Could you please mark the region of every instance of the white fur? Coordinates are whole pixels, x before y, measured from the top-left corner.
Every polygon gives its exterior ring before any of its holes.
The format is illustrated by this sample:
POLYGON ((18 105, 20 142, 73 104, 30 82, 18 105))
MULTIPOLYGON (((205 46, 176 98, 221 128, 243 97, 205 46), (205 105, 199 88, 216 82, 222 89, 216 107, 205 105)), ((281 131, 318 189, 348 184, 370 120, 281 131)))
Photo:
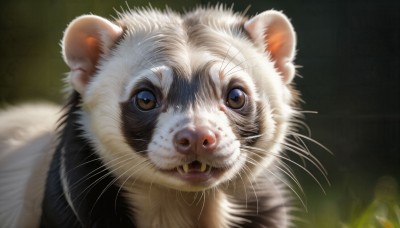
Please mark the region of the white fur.
POLYGON ((61 184, 64 194, 66 200, 73 213, 74 213, 77 219, 80 220, 76 209, 71 198, 71 196, 69 186, 70 186, 66 177, 66 174, 68 171, 65 166, 65 158, 66 160, 65 156, 64 158, 65 150, 63 147, 61 154, 62 152, 62 155, 60 159, 60 172, 61 184))
POLYGON ((41 204, 45 182, 56 139, 55 132, 56 121, 58 120, 60 110, 57 106, 38 104, 32 104, 9 109, 0 113, 0 221, 1 227, 36 227, 39 225, 41 212, 41 204))
MULTIPOLYGON (((129 36, 122 41, 117 51, 111 54, 107 60, 101 63, 99 70, 87 88, 83 101, 85 129, 105 163, 118 179, 121 186, 131 195, 132 203, 137 208, 136 212, 137 220, 143 226, 158 226, 162 224, 169 224, 173 227, 179 226, 184 227, 193 226, 195 219, 191 213, 205 215, 207 214, 203 207, 187 211, 188 207, 182 206, 180 200, 171 200, 177 192, 173 190, 157 190, 159 185, 174 189, 189 190, 200 190, 215 187, 228 180, 240 183, 244 181, 245 176, 239 178, 236 174, 245 165, 251 168, 254 177, 260 175, 270 164, 275 159, 274 155, 279 153, 281 149, 281 144, 284 140, 292 113, 290 105, 290 94, 286 86, 268 55, 246 39, 233 38, 230 34, 224 34, 219 31, 216 35, 225 37, 229 47, 225 59, 218 58, 203 50, 181 44, 176 47, 176 52, 179 56, 179 63, 185 66, 189 73, 203 64, 212 60, 218 63, 213 69, 222 69, 221 87, 236 77, 246 81, 250 96, 256 101, 261 99, 267 104, 267 111, 264 116, 265 127, 262 131, 264 135, 255 146, 269 152, 265 154, 260 152, 252 154, 239 153, 237 142, 227 123, 226 116, 212 108, 207 104, 197 110, 195 115, 193 110, 176 115, 175 110, 170 110, 160 115, 156 130, 147 152, 150 159, 139 156, 127 145, 120 129, 120 122, 119 101, 126 101, 131 88, 144 76, 157 84, 168 85, 168 82, 161 82, 151 69, 165 69, 173 60, 166 61, 161 59, 156 62, 151 62, 152 56, 146 56, 146 50, 159 44, 152 41, 151 35, 157 36, 157 28, 169 23, 180 23, 180 19, 172 16, 165 18, 157 13, 152 11, 143 13, 158 17, 163 20, 137 19, 134 14, 128 16, 136 19, 125 21, 127 23, 134 23, 129 31, 129 36), (179 165, 179 155, 172 153, 172 134, 195 121, 204 121, 208 125, 215 124, 217 128, 223 129, 227 142, 231 142, 232 152, 231 156, 223 162, 230 163, 237 161, 236 165, 220 179, 207 186, 197 187, 189 186, 184 182, 160 172, 157 168, 169 169, 179 165), (256 166, 250 162, 246 162, 246 155, 260 163, 256 166), (154 142, 160 143, 166 150, 155 146, 154 142), (159 136, 163 136, 165 141, 161 143, 159 136), (166 195, 165 191, 173 193, 166 195), (126 158, 122 162, 120 157, 126 158), (140 56, 137 59, 131 56, 140 56)), ((218 226, 229 223, 223 215, 215 215, 215 221, 222 222, 218 226)), ((219 195, 225 199, 226 205, 231 204, 226 193, 219 191, 219 195)), ((208 196, 205 204, 212 206, 211 200, 208 196)), ((224 22, 218 22, 222 25, 215 24, 216 29, 223 27, 224 22)), ((214 72, 213 81, 218 80, 214 72)), ((213 222, 207 225, 213 226, 213 222)))
POLYGON ((173 80, 172 76, 172 72, 170 68, 166 66, 159 66, 157 67, 153 67, 152 69, 148 70, 147 69, 140 73, 132 80, 129 83, 124 90, 124 96, 122 96, 121 102, 126 101, 128 101, 131 97, 134 86, 141 80, 147 80, 151 81, 154 85, 161 89, 161 91, 165 97, 168 94, 170 86, 173 80))
MULTIPOLYGON (((89 128, 87 130, 95 145, 108 167, 119 178, 119 182, 124 189, 131 193, 132 204, 137 208, 135 215, 140 224, 144 227, 157 227, 161 224, 170 224, 170 227, 192 227, 198 224, 197 215, 206 216, 208 212, 203 207, 188 209, 187 205, 182 205, 182 200, 175 198, 179 191, 163 189, 156 191, 160 184, 174 189, 189 190, 200 190, 206 186, 195 188, 179 180, 159 172, 154 166, 161 168, 169 168, 179 165, 177 158, 167 150, 153 149, 153 144, 149 145, 148 153, 150 161, 138 155, 126 144, 120 128, 118 101, 125 100, 127 95, 122 95, 118 92, 123 84, 127 84, 132 87, 130 82, 138 80, 132 75, 141 75, 134 72, 147 67, 137 67, 134 62, 127 63, 126 59, 132 53, 141 52, 130 48, 121 48, 118 54, 102 65, 100 72, 89 87, 84 102, 84 108, 89 114, 85 114, 89 128), (126 157, 125 161, 120 161, 118 157, 126 157), (172 193, 166 195, 165 191, 172 193)), ((273 154, 278 154, 281 149, 280 143, 284 140, 291 114, 291 109, 288 102, 285 86, 266 55, 239 42, 234 42, 245 59, 252 59, 252 64, 258 67, 242 70, 236 68, 237 60, 227 66, 225 72, 239 70, 235 74, 229 75, 221 81, 221 86, 228 82, 232 77, 239 77, 249 82, 250 91, 255 99, 263 99, 267 103, 268 111, 265 115, 266 128, 262 130, 265 136, 254 146, 265 149, 271 155, 261 155, 266 159, 262 160, 256 155, 247 155, 260 162, 256 167, 250 163, 246 165, 253 168, 254 177, 263 172, 275 158, 273 154)), ((161 134, 169 142, 163 145, 171 149, 171 137, 174 133, 167 133, 169 126, 178 123, 185 123, 187 118, 195 122, 194 115, 189 112, 179 115, 171 111, 160 115, 159 122, 165 125, 158 127, 152 140, 156 140, 161 134)), ((237 160, 237 165, 222 178, 208 187, 216 186, 220 183, 232 178, 243 165, 246 158, 242 153, 239 157, 235 152, 227 163, 237 160)), ((231 222, 241 223, 228 216, 215 214, 205 227, 223 227, 231 222)), ((204 117, 198 116, 198 118, 216 123, 229 135, 229 127, 225 125, 224 115, 209 114, 204 117)), ((216 208, 221 202, 207 196, 204 204, 216 208)), ((229 195, 220 190, 219 195, 227 201, 223 205, 235 204, 229 202, 229 195)), ((234 211, 242 209, 237 205, 229 208, 234 211)), ((240 183, 245 176, 239 178, 236 174, 235 179, 240 183)), ((234 58, 232 52, 227 58, 234 58)), ((184 127, 184 125, 180 125, 175 131, 184 127)), ((203 110, 212 113, 216 110, 203 110)), ((208 190, 206 194, 213 194, 208 190)), ((229 137, 234 141, 234 137, 229 137)))
POLYGON ((231 203, 229 197, 226 193, 217 189, 196 193, 179 191, 172 189, 161 188, 156 185, 142 187, 146 185, 138 185, 139 187, 134 189, 133 193, 127 195, 139 206, 135 211, 136 219, 139 223, 139 227, 216 227, 227 228, 234 224, 236 225, 245 222, 245 220, 237 217, 232 217, 231 213, 235 212, 238 213, 247 211, 244 205, 238 206, 231 203))
MULTIPOLYGON (((270 54, 253 41, 230 30, 230 26, 241 19, 238 15, 225 12, 221 9, 211 9, 206 12, 199 10, 192 12, 189 16, 203 12, 202 22, 208 25, 207 35, 223 41, 218 44, 226 56, 222 57, 211 54, 205 47, 197 47, 186 40, 187 34, 182 28, 183 19, 173 12, 162 13, 155 10, 134 11, 121 15, 118 26, 102 18, 88 16, 76 19, 67 30, 64 41, 64 57, 72 72, 70 83, 82 96, 81 124, 86 136, 106 166, 118 180, 134 209, 134 215, 139 227, 226 227, 243 223, 244 219, 232 215, 246 212, 246 205, 237 205, 232 198, 258 197, 245 191, 253 183, 271 178, 271 184, 275 184, 273 176, 265 177, 265 173, 280 152, 294 111, 290 105, 292 96, 286 84, 292 79, 283 81, 270 54), (148 158, 140 155, 126 141, 121 128, 121 115, 120 102, 130 100, 132 89, 144 77, 162 88, 162 93, 166 95, 172 82, 171 65, 180 65, 189 75, 210 62, 214 63, 208 75, 221 90, 233 79, 240 79, 247 92, 250 100, 264 102, 266 109, 262 119, 264 123, 261 137, 254 146, 261 149, 250 153, 240 150, 241 145, 230 126, 225 105, 226 94, 220 93, 218 102, 204 103, 182 111, 177 107, 171 107, 160 115, 151 141, 147 150, 148 158), (182 180, 168 175, 160 170, 173 168, 182 165, 179 156, 173 148, 173 133, 191 125, 213 127, 222 137, 214 156, 202 159, 216 167, 230 167, 222 177, 198 186, 190 185, 182 180), (77 39, 72 32, 89 29, 89 34, 102 41, 106 41, 101 48, 103 58, 96 64, 97 72, 89 77, 86 73, 93 69, 78 47, 66 50, 77 39), (163 44, 157 39, 169 34, 159 34, 160 28, 177 28, 173 32, 183 38, 170 44, 163 44), (147 51, 155 47, 163 49, 163 45, 171 45, 173 50, 168 58, 156 58, 156 54, 147 51), (107 49, 122 31, 121 25, 127 28, 125 36, 113 50, 107 49), (89 22, 93 22, 97 26, 93 31, 89 22)), ((59 115, 46 116, 54 109, 47 107, 41 114, 30 111, 37 107, 29 107, 24 111, 27 115, 13 117, 15 110, 1 114, 0 121, 6 121, 0 130, 1 149, 0 160, 0 175, 6 175, 0 179, 0 194, 0 201, 1 207, 0 222, 14 227, 25 221, 37 226, 40 213, 39 203, 42 197, 44 182, 54 144, 55 121, 59 115), (24 189, 37 188, 37 195, 25 194, 24 189), (21 175, 16 175, 9 170, 20 168, 21 175), (29 117, 28 123, 18 124, 23 117, 29 117), (29 142, 34 143, 34 147, 24 148, 29 142), (10 132, 16 132, 15 137, 9 138, 10 132), (10 165, 13 160, 21 163, 10 165), (30 211, 26 204, 33 205, 30 211), (27 203, 20 204, 21 198, 27 203), (14 188, 19 191, 8 191, 14 188)), ((268 23, 260 20, 267 16, 263 14, 248 23, 246 28, 258 42, 262 30, 268 23)), ((262 185, 277 196, 271 205, 280 205, 285 197, 283 193, 262 185)), ((290 52, 289 61, 293 60, 294 54, 290 52)), ((284 220, 281 227, 288 226, 284 220)), ((255 190, 257 186, 250 187, 255 190)))

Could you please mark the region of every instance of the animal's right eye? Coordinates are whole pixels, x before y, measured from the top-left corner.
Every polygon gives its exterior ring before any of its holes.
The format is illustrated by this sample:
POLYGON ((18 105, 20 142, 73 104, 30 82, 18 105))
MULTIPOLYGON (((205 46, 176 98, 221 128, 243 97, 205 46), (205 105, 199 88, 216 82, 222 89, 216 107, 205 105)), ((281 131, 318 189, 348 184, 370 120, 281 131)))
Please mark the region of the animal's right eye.
POLYGON ((244 91, 238 88, 233 88, 235 89, 230 90, 227 96, 227 100, 226 102, 227 106, 231 108, 232 109, 239 109, 243 107, 245 105, 246 101, 246 95, 244 91))
POLYGON ((149 90, 140 90, 134 97, 134 102, 137 107, 141 110, 144 111, 148 111, 153 109, 157 107, 157 101, 156 97, 153 92, 152 92, 149 90))

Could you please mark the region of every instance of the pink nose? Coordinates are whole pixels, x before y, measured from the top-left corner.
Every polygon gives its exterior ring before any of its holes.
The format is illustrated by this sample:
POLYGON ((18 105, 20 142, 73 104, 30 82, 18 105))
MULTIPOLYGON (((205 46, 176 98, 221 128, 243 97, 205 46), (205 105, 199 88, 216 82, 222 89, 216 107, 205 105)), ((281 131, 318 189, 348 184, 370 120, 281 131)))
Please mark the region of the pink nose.
POLYGON ((196 129, 186 128, 179 131, 175 134, 174 139, 174 145, 176 149, 179 153, 185 154, 189 154, 191 153, 200 155, 205 154, 212 153, 216 148, 218 144, 218 137, 217 133, 206 127, 196 127, 196 129))

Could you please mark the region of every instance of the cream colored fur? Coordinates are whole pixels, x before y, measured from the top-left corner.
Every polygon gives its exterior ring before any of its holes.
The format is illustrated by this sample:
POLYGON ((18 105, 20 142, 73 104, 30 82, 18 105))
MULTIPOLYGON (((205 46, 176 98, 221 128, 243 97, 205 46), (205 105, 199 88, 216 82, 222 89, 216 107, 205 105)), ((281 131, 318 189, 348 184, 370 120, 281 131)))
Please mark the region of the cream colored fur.
POLYGON ((31 104, 17 107, 13 107, 1 112, 0 113, 0 227, 36 227, 39 225, 41 212, 41 205, 47 173, 54 149, 56 138, 55 130, 57 121, 60 115, 60 108, 56 106, 44 104, 31 104))
MULTIPOLYGON (((284 59, 286 54, 289 58, 276 65, 269 52, 263 49, 264 34, 260 26, 266 26, 265 18, 288 22, 284 15, 275 11, 264 13, 248 23, 246 28, 258 44, 228 28, 242 19, 242 15, 225 12, 222 8, 204 10, 200 8, 187 16, 203 15, 200 19, 208 29, 209 40, 218 40, 217 46, 224 58, 191 43, 202 43, 202 36, 186 43, 182 17, 172 12, 162 13, 155 10, 127 12, 115 24, 96 16, 83 16, 73 21, 67 30, 63 42, 64 57, 71 70, 68 81, 82 96, 81 122, 86 135, 108 169, 114 174, 134 209, 135 219, 140 227, 224 227, 245 222, 242 218, 231 215, 246 212, 246 205, 238 205, 232 198, 257 197, 255 192, 247 192, 257 188, 256 184, 259 180, 264 184, 269 183, 277 189, 269 190, 275 197, 270 206, 284 204, 286 195, 276 183, 276 178, 266 174, 280 152, 289 128, 289 123, 295 112, 290 105, 293 98, 287 86, 294 76, 290 69, 279 72, 277 68, 292 61, 295 53, 279 53, 284 59), (159 83, 165 94, 171 82, 168 66, 177 65, 190 74, 208 62, 214 62, 208 75, 222 88, 233 76, 245 81, 252 99, 263 102, 266 107, 261 138, 254 146, 262 149, 249 153, 240 150, 239 140, 234 135, 223 112, 208 104, 200 105, 178 115, 171 109, 163 113, 155 130, 154 136, 164 135, 169 126, 163 123, 170 121, 171 125, 189 120, 188 124, 199 121, 216 126, 226 133, 225 142, 233 147, 231 156, 220 166, 237 162, 219 179, 206 186, 191 187, 181 180, 167 175, 158 169, 180 165, 172 157, 171 151, 161 151, 150 143, 147 157, 141 156, 128 145, 121 129, 121 117, 120 103, 129 100, 131 91, 139 77, 148 77, 150 81, 159 83), (79 43, 72 49, 70 44, 80 41, 78 36, 70 36, 73 32, 97 38, 97 43, 104 45, 94 50, 86 50, 86 43, 79 43), (158 28, 171 28, 171 33, 181 38, 172 43, 157 42, 158 28), (174 49, 166 59, 147 51, 155 47, 161 49, 163 45, 173 45, 174 49), (111 45, 122 32, 123 27, 126 33, 115 49, 110 50, 111 45), (102 54, 102 58, 95 67, 91 61, 97 58, 93 53, 102 54), (97 30, 92 30, 93 23, 97 30)), ((43 188, 50 157, 54 150, 56 121, 59 117, 57 107, 32 105, 0 113, 0 205, 0 223, 12 227, 38 224, 43 188)), ((288 218, 284 213, 280 227, 288 227, 288 218)), ((290 25, 288 35, 294 33, 290 25)), ((187 125, 181 124, 176 131, 187 125)), ((289 40, 295 43, 295 36, 289 40)), ((158 142, 155 136, 152 142, 158 142)))
MULTIPOLYGON (((162 223, 169 227, 192 227, 203 221, 202 227, 224 227, 228 224, 243 222, 222 214, 215 213, 210 220, 201 220, 208 214, 207 207, 222 207, 229 212, 244 210, 243 205, 237 205, 229 201, 230 192, 216 189, 216 199, 211 191, 205 189, 219 185, 221 181, 228 181, 234 185, 251 185, 246 179, 261 176, 275 159, 274 154, 281 152, 281 144, 286 136, 289 122, 294 112, 290 106, 292 98, 286 84, 282 79, 268 55, 248 40, 235 38, 229 34, 217 33, 209 33, 217 40, 223 35, 225 43, 219 44, 225 47, 226 58, 217 58, 207 51, 178 42, 175 52, 178 59, 159 60, 155 62, 141 60, 153 58, 146 55, 148 49, 161 44, 152 41, 151 37, 157 35, 157 29, 174 24, 180 25, 183 21, 172 13, 167 17, 156 12, 150 11, 138 15, 134 13, 126 15, 121 20, 128 29, 128 38, 122 41, 116 51, 104 62, 100 65, 100 71, 87 86, 83 101, 85 129, 107 166, 118 177, 119 183, 129 194, 135 208, 136 220, 144 227, 162 227, 162 223), (226 72, 238 71, 234 75, 220 78, 210 75, 222 85, 226 85, 231 77, 239 77, 248 82, 254 100, 263 100, 267 106, 263 136, 255 146, 268 153, 249 154, 242 152, 240 156, 232 156, 231 159, 237 159, 237 166, 212 185, 203 187, 206 195, 203 207, 188 208, 173 189, 200 191, 203 189, 192 188, 182 181, 160 172, 155 167, 168 166, 168 162, 173 163, 173 158, 165 154, 158 158, 162 151, 153 149, 151 145, 148 150, 149 159, 138 155, 127 145, 120 129, 119 111, 119 102, 125 101, 131 91, 124 85, 131 85, 144 75, 154 81, 159 81, 157 75, 152 73, 156 68, 163 68, 176 61, 190 72, 210 60, 215 61, 215 68, 222 69, 226 72), (244 163, 251 172, 251 177, 247 177, 243 170, 244 163), (245 162, 247 156, 252 159, 245 162), (124 162, 118 157, 125 157, 124 162), (235 175, 239 170, 241 176, 235 175), (259 162, 254 166, 254 160, 259 162), (164 188, 159 189, 160 183, 164 188), (132 58, 133 55, 140 58, 132 58)), ((203 112, 209 113, 203 120, 216 121, 229 134, 229 127, 224 124, 224 115, 219 116, 205 104, 196 110, 196 115, 191 115, 189 110, 184 116, 174 114, 173 109, 159 116, 162 126, 157 126, 155 135, 164 135, 169 124, 185 122, 185 117, 194 122, 194 117, 203 112)), ((204 23, 217 31, 221 28, 228 27, 233 20, 219 20, 214 11, 204 17, 204 23)), ((278 190, 276 200, 282 202, 284 197, 279 195, 278 190)), ((188 198, 193 198, 196 193, 192 193, 188 198)), ((160 143, 155 136, 154 141, 160 143)), ((162 86, 168 86, 168 82, 162 86)))

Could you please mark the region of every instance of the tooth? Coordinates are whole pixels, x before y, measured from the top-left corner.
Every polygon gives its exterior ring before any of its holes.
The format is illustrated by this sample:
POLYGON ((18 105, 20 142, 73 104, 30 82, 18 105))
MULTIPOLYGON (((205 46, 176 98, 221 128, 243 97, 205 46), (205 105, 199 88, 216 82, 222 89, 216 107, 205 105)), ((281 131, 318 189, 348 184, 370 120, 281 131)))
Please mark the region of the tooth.
POLYGON ((184 172, 187 173, 188 173, 189 169, 189 164, 184 164, 182 167, 184 172))
POLYGON ((203 172, 205 171, 207 166, 205 162, 204 164, 203 161, 201 164, 200 171, 203 172))

